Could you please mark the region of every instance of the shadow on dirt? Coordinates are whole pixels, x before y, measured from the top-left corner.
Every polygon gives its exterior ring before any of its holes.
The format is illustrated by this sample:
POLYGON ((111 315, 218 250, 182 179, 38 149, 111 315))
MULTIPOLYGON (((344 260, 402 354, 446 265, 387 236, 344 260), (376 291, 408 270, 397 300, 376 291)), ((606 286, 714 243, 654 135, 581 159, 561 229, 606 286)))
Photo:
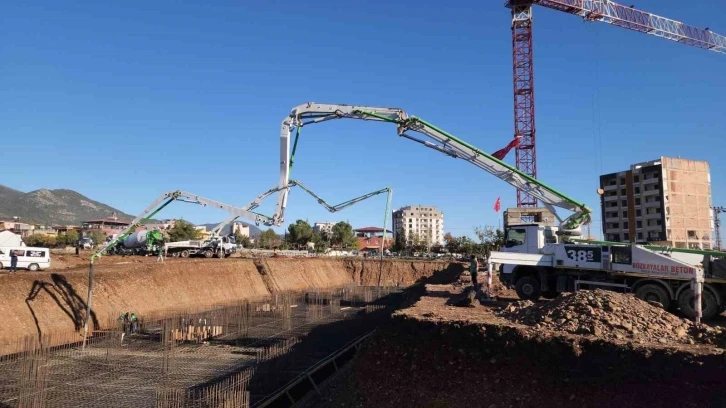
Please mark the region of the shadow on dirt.
MULTIPOLYGON (((83 325, 87 306, 86 302, 76 291, 63 275, 55 274, 51 274, 51 278, 52 282, 38 280, 34 281, 30 291, 25 301, 32 316, 35 322, 39 341, 41 339, 42 333, 38 318, 31 303, 44 291, 51 297, 58 306, 71 320, 74 325, 75 330, 79 330, 83 325)), ((99 329, 99 324, 95 312, 91 311, 91 320, 94 329, 99 329)))

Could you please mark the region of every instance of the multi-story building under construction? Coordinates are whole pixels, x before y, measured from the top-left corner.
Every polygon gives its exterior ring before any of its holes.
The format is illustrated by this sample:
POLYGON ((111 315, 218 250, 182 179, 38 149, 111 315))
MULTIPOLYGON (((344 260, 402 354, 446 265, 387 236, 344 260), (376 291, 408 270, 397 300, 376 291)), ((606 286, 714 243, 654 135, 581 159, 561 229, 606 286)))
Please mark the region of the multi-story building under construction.
POLYGON ((713 216, 711 200, 710 172, 708 162, 676 158, 661 157, 660 159, 631 165, 629 170, 600 176, 602 223, 604 239, 609 241, 622 242, 650 243, 680 248, 693 248, 712 249, 713 216))

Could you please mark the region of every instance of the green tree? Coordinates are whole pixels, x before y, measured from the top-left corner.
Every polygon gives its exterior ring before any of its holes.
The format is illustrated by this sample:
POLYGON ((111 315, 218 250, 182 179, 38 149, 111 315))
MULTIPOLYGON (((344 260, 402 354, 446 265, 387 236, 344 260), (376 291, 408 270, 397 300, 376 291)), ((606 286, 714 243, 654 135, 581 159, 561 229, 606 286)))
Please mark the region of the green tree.
POLYGON ((238 230, 234 232, 234 236, 235 240, 238 244, 241 244, 243 248, 251 248, 251 241, 250 237, 240 234, 242 233, 238 230))
POLYGON ((315 232, 317 233, 312 233, 311 241, 314 245, 314 250, 319 253, 324 252, 328 249, 328 241, 324 235, 324 234, 315 232))
POLYGON ((28 246, 35 247, 52 247, 56 245, 56 238, 57 237, 43 234, 34 234, 27 237, 23 238, 23 242, 28 246))
POLYGON ((500 229, 496 229, 493 227, 487 226, 485 227, 475 227, 474 231, 480 242, 479 245, 479 249, 477 252, 487 258, 492 251, 498 251, 504 243, 504 233, 500 229))
POLYGON ((348 249, 358 249, 358 242, 356 238, 351 225, 346 222, 337 222, 332 228, 332 243, 339 245, 343 248, 348 249))
POLYGON ((258 246, 261 248, 271 249, 279 245, 281 240, 275 231, 271 227, 261 233, 258 239, 258 246))
POLYGON ((184 220, 177 220, 174 225, 175 226, 168 231, 169 238, 171 242, 191 240, 199 239, 201 235, 194 225, 184 220))
POLYGON ((94 246, 98 246, 104 243, 106 238, 106 233, 102 231, 93 231, 90 233, 90 237, 93 241, 94 246))
POLYGON ((405 251, 407 247, 406 243, 405 234, 403 230, 400 230, 395 233, 392 249, 395 252, 401 252, 405 251))
POLYGON ((74 230, 68 230, 64 235, 66 245, 71 245, 75 246, 77 243, 79 239, 79 235, 78 231, 74 230))
POLYGON ((313 230, 310 224, 306 221, 298 219, 294 224, 289 225, 288 230, 287 241, 292 245, 299 248, 299 247, 304 246, 312 239, 313 234, 313 230))

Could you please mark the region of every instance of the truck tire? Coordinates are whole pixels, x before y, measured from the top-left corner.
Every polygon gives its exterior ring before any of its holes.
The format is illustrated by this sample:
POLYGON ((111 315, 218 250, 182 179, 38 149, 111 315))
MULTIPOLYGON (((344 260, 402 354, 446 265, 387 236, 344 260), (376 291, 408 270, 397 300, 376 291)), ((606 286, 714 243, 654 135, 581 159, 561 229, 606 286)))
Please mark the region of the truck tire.
MULTIPOLYGON (((702 319, 707 320, 718 314, 719 308, 715 297, 711 292, 711 291, 704 288, 702 292, 702 319)), ((690 289, 686 289, 679 295, 678 304, 680 309, 683 314, 690 318, 695 318, 694 299, 694 291, 690 289)))
POLYGON ((180 256, 183 258, 188 258, 190 254, 189 251, 190 250, 183 250, 182 252, 181 250, 180 256))
POLYGON ((28 270, 33 271, 38 271, 40 269, 38 264, 37 263, 33 263, 28 266, 28 270))
POLYGON ((528 300, 535 301, 539 299, 541 295, 541 285, 539 281, 536 277, 532 276, 523 276, 518 279, 515 285, 515 287, 518 297, 523 300, 528 300))
POLYGON ((205 258, 212 258, 214 255, 213 251, 210 249, 208 249, 204 251, 203 254, 205 258))
POLYGON ((657 284, 645 284, 638 287, 635 292, 635 296, 640 299, 646 301, 650 301, 657 302, 661 304, 665 310, 669 310, 671 301, 668 292, 661 286, 657 284))
POLYGON ((224 250, 220 249, 217 252, 217 258, 221 259, 224 258, 224 250))

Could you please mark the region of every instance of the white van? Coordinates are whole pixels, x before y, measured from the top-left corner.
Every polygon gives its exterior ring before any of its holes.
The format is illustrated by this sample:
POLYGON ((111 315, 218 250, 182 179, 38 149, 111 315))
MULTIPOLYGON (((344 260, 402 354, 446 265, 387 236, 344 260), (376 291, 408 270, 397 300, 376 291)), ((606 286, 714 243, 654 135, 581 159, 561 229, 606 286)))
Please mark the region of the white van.
POLYGON ((0 247, 0 269, 10 269, 10 257, 11 251, 14 251, 18 257, 17 268, 20 269, 27 269, 33 271, 44 270, 50 268, 50 248, 30 247, 0 247))

